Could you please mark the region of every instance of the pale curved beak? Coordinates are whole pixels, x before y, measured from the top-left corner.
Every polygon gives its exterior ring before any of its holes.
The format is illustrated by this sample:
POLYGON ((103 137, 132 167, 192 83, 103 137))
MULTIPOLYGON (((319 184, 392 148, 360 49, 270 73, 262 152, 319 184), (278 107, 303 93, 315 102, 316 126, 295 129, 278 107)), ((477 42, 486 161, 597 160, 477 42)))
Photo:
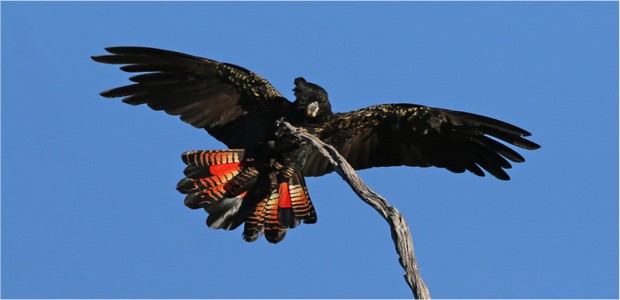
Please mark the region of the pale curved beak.
POLYGON ((311 117, 316 117, 318 114, 319 110, 319 106, 317 101, 311 103, 307 106, 306 111, 307 115, 311 117))

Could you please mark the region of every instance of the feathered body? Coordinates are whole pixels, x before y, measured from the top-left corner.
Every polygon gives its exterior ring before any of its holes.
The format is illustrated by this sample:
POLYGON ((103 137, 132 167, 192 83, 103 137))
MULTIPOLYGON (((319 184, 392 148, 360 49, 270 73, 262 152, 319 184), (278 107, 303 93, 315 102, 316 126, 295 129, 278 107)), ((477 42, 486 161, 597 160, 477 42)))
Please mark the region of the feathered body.
POLYGON ((198 128, 202 128, 227 146, 229 150, 189 151, 182 154, 186 177, 178 183, 177 189, 186 195, 185 204, 192 209, 203 208, 208 214, 208 227, 232 230, 244 223, 243 237, 247 241, 254 241, 263 233, 269 242, 276 243, 283 239, 288 228, 294 228, 301 222, 315 224, 317 217, 305 183, 304 176, 319 176, 333 171, 327 160, 315 151, 289 137, 276 135, 276 121, 282 119, 307 130, 338 150, 356 170, 381 166, 398 166, 441 167, 457 173, 468 171, 483 177, 485 171, 502 180, 510 179, 505 170, 511 167, 510 162, 524 162, 523 156, 497 140, 525 149, 538 149, 538 145, 524 138, 530 134, 519 127, 494 119, 474 114, 411 104, 382 104, 344 113, 333 113, 327 92, 323 88, 300 77, 294 80, 295 101, 289 101, 261 76, 239 66, 171 51, 139 47, 114 47, 105 49, 112 54, 92 57, 97 62, 123 65, 120 70, 140 74, 129 78, 134 84, 102 92, 103 97, 123 97, 123 102, 134 105, 145 104, 155 110, 162 110, 198 128))

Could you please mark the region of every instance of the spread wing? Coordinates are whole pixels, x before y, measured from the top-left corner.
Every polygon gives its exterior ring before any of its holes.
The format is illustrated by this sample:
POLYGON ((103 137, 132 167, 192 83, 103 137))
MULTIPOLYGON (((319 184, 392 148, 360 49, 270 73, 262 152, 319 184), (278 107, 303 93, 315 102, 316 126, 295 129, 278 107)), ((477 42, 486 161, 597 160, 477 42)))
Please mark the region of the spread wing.
MULTIPOLYGON (((484 176, 483 169, 501 180, 510 179, 504 170, 512 167, 509 161, 523 162, 524 158, 515 151, 497 140, 525 149, 536 149, 540 146, 524 138, 530 135, 527 131, 502 121, 474 114, 409 104, 389 104, 370 107, 346 113, 337 114, 324 126, 314 132, 325 142, 334 146, 356 170, 381 166, 397 166, 401 165, 425 167, 434 166, 448 169, 453 172, 461 173, 467 170, 479 176, 484 176)), ((304 174, 308 176, 318 176, 332 171, 326 160, 318 154, 311 154, 306 161, 304 174)))
POLYGON ((121 70, 132 73, 137 72, 141 74, 130 77, 133 84, 105 91, 100 94, 107 98, 124 97, 123 102, 133 105, 146 104, 154 110, 162 110, 172 115, 179 115, 182 120, 198 128, 204 128, 213 136, 231 148, 250 148, 273 137, 275 130, 275 121, 286 115, 290 108, 291 103, 282 96, 269 82, 259 75, 239 66, 171 51, 140 47, 111 47, 105 49, 112 55, 92 56, 93 60, 103 63, 124 65, 121 70))

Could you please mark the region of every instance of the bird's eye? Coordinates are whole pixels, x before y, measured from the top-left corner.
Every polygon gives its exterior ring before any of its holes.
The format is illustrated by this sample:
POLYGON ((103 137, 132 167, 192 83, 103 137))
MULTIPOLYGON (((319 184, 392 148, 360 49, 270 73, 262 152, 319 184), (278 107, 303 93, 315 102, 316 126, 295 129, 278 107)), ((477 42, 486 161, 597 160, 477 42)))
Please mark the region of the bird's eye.
POLYGON ((319 106, 317 101, 314 101, 308 105, 306 109, 306 113, 309 117, 313 117, 313 118, 317 116, 319 111, 319 106))

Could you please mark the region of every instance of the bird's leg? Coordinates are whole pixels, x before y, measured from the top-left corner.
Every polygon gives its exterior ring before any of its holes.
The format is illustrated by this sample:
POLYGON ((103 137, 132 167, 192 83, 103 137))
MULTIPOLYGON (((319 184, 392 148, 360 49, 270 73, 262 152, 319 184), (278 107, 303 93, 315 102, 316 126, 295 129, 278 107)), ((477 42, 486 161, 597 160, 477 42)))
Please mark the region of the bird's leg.
POLYGON ((306 132, 306 130, 302 128, 296 127, 295 129, 295 133, 294 135, 288 127, 287 129, 285 118, 281 118, 275 122, 277 127, 275 135, 279 139, 285 136, 290 137, 289 141, 296 144, 298 146, 304 146, 307 142, 300 137, 302 133, 306 132))

